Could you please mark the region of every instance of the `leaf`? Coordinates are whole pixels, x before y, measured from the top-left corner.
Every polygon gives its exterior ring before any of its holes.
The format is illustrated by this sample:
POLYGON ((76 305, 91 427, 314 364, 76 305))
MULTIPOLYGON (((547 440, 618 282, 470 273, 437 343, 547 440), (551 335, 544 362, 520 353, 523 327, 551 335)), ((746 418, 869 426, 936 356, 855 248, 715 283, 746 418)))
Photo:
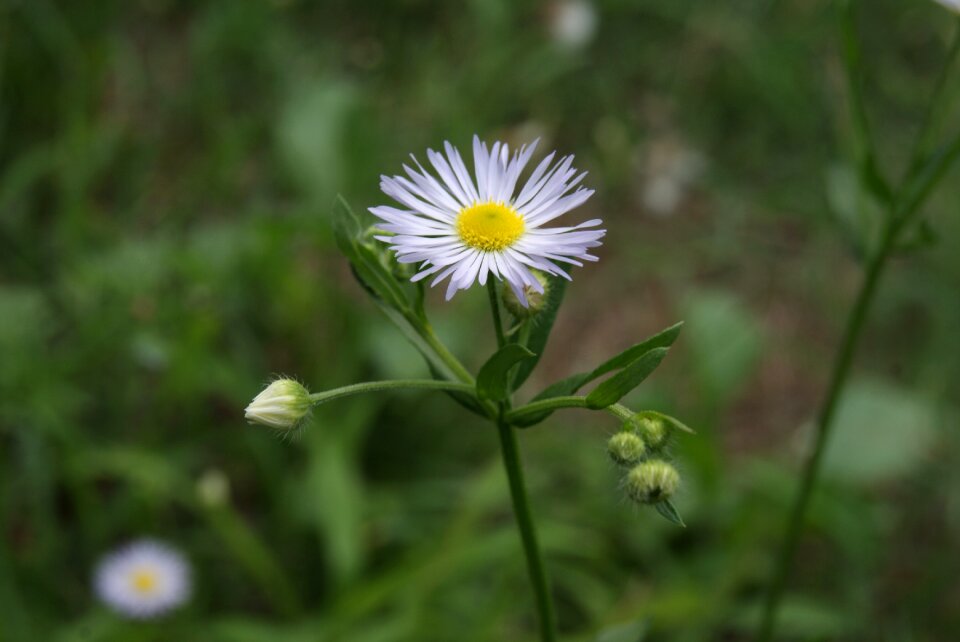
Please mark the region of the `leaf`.
POLYGON ((567 282, 564 278, 548 276, 549 292, 542 311, 533 319, 529 323, 533 324, 529 337, 524 344, 535 356, 521 364, 514 374, 512 388, 517 389, 525 382, 537 364, 546 347, 547 342, 564 296, 567 282))
MULTIPOLYGON (((612 371, 627 365, 635 358, 654 348, 671 346, 679 335, 683 325, 681 321, 629 348, 603 363, 592 371, 585 373, 579 373, 553 383, 534 397, 531 401, 536 401, 561 396, 571 395, 591 381, 612 371)), ((527 427, 535 425, 546 419, 554 411, 550 410, 538 414, 529 416, 521 422, 514 424, 518 427, 527 427)), ((681 429, 690 430, 680 423, 681 429)), ((661 417, 668 421, 673 418, 661 417)))
POLYGON ((583 385, 615 370, 625 367, 639 357, 655 348, 670 347, 679 335, 683 325, 682 321, 669 327, 620 353, 599 366, 587 375, 583 385))
POLYGON ((656 369, 668 352, 669 348, 662 347, 650 350, 635 360, 614 376, 598 385, 586 398, 587 407, 593 409, 603 409, 617 402, 641 383, 656 369))
POLYGON ((672 523, 685 529, 686 525, 675 507, 670 500, 664 500, 654 505, 659 514, 672 523))
POLYGON ((350 263, 355 276, 364 288, 373 296, 395 310, 406 312, 410 307, 410 301, 403 288, 393 275, 382 263, 374 250, 361 242, 362 232, 360 221, 342 196, 338 196, 335 202, 334 215, 334 231, 337 244, 350 263))
POLYGON ((501 401, 508 397, 510 390, 509 371, 521 361, 528 361, 537 355, 520 344, 507 344, 498 350, 481 368, 477 377, 477 393, 480 398, 501 401))

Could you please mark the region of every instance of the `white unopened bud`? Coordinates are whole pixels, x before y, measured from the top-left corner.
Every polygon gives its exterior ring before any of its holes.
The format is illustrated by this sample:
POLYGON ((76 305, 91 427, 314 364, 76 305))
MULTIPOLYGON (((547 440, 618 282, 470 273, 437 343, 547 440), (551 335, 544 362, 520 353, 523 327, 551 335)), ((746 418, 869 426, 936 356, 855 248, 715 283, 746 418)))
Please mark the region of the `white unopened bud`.
POLYGON ((280 430, 290 430, 296 428, 309 413, 312 405, 309 393, 302 385, 292 379, 278 379, 257 395, 245 410, 245 418, 252 423, 257 423, 280 430))

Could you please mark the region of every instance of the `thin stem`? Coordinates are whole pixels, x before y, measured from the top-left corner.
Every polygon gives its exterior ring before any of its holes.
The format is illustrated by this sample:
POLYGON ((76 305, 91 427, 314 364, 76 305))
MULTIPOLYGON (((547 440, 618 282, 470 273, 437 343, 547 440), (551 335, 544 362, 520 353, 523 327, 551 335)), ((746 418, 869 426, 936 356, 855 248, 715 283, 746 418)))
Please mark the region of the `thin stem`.
POLYGON ((917 138, 909 170, 914 172, 923 161, 926 154, 930 138, 934 131, 937 109, 939 105, 954 63, 960 53, 960 19, 957 19, 952 43, 948 51, 945 63, 941 69, 931 96, 927 106, 917 138))
POLYGON ((475 397, 475 388, 472 384, 435 380, 412 380, 394 380, 367 382, 350 385, 327 391, 311 394, 310 398, 314 405, 353 395, 365 393, 396 389, 418 389, 450 391, 464 393, 475 397))
MULTIPOLYGON (((586 396, 573 395, 569 396, 560 396, 534 401, 507 412, 505 418, 507 422, 512 423, 521 422, 528 417, 549 411, 565 408, 588 408, 586 401, 586 396)), ((633 417, 634 413, 624 406, 618 403, 602 409, 617 418, 624 421, 633 417)))
POLYGON ((502 322, 499 303, 499 298, 497 293, 496 282, 494 278, 489 278, 487 284, 487 288, 495 332, 496 334, 498 348, 502 348, 506 342, 502 322))
POLYGON ((463 382, 472 386, 474 382, 473 376, 471 374, 438 338, 430 325, 424 325, 420 331, 419 334, 435 353, 437 357, 443 361, 455 376, 463 382))
POLYGON ((534 590, 542 642, 555 642, 557 638, 554 610, 548 581, 526 491, 521 461, 514 429, 501 418, 497 423, 503 462, 508 479, 515 518, 519 529, 527 563, 529 577, 534 590))
POLYGON ((897 228, 891 222, 888 226, 881 246, 868 265, 861 287, 849 317, 839 352, 835 362, 827 394, 816 423, 817 427, 813 449, 805 464, 800 488, 791 512, 773 579, 765 602, 758 642, 767 642, 772 639, 776 616, 797 547, 808 507, 819 476, 821 462, 832 427, 837 403, 849 373, 853 357, 859 342, 863 326, 896 235, 897 228))

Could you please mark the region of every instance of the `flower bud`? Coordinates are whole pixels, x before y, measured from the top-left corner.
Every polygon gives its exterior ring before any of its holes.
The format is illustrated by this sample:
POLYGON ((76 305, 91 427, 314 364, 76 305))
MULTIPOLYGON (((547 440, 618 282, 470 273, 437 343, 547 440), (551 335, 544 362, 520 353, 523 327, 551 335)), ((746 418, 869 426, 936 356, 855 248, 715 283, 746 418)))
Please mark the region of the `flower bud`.
POLYGON ((635 502, 646 504, 655 504, 668 499, 676 492, 680 481, 679 473, 672 465, 662 460, 649 460, 634 467, 627 475, 625 484, 627 493, 635 502))
POLYGON ((621 431, 612 436, 608 442, 608 453, 613 462, 621 466, 631 466, 638 463, 642 458, 646 451, 646 446, 642 438, 633 432, 621 431))
POLYGON ((550 285, 549 280, 545 274, 536 270, 531 271, 543 288, 543 293, 538 292, 529 286, 524 286, 523 291, 527 301, 527 306, 523 305, 511 287, 503 288, 502 300, 505 307, 512 316, 519 320, 529 319, 537 315, 544 307, 548 298, 550 285))
POLYGON ((667 442, 669 435, 669 430, 666 424, 661 419, 649 417, 641 417, 636 420, 635 424, 636 428, 643 437, 645 441, 652 451, 662 448, 667 442))
POLYGON ((255 397, 245 410, 245 418, 252 423, 257 423, 280 430, 290 430, 296 428, 309 413, 312 403, 307 389, 297 382, 290 379, 279 379, 274 381, 255 397))

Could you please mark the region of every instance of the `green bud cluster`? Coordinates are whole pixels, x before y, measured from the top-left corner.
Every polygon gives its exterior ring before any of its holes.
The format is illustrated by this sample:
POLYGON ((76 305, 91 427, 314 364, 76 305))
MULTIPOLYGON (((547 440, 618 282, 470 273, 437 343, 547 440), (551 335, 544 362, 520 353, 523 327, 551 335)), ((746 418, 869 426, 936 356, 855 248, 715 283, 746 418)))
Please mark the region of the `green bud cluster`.
POLYGON ((625 476, 624 485, 627 495, 633 500, 642 504, 656 504, 669 499, 679 487, 680 477, 675 467, 663 458, 662 453, 669 440, 669 428, 660 418, 640 416, 631 419, 624 423, 620 431, 612 436, 607 445, 608 455, 615 464, 628 470, 625 476))

